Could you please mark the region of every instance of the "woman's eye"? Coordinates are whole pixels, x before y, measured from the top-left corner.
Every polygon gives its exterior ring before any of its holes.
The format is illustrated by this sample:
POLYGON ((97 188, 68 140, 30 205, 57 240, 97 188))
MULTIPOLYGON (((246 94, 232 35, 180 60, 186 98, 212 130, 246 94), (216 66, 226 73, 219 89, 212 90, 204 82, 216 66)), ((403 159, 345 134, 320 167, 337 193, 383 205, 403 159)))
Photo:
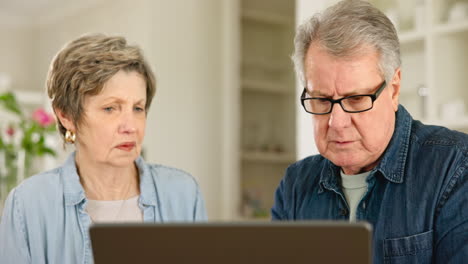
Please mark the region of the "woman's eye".
POLYGON ((106 107, 102 109, 107 112, 110 112, 115 109, 112 107, 106 107))
POLYGON ((139 112, 143 112, 145 110, 143 108, 139 107, 135 107, 135 111, 139 112))

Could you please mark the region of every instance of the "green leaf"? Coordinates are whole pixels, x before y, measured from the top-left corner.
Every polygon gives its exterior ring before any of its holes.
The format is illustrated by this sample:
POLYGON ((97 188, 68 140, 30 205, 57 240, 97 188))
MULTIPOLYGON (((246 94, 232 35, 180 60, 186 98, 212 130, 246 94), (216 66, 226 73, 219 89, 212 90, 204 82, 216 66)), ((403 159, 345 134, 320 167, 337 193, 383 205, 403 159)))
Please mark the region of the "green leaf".
POLYGON ((23 116, 23 114, 14 94, 12 92, 8 92, 6 93, 0 94, 0 104, 5 108, 11 112, 12 112, 18 115, 19 116, 23 116))
POLYGON ((53 149, 43 146, 41 149, 43 154, 48 154, 55 157, 56 155, 55 151, 53 149))

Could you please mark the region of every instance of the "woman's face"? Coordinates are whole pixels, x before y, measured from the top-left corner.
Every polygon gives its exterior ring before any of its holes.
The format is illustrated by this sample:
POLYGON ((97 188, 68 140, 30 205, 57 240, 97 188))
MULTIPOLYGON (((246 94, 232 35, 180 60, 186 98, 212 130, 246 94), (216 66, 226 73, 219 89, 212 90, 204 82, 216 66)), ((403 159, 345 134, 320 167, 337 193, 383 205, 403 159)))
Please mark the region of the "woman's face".
POLYGON ((77 155, 90 158, 93 162, 120 167, 128 166, 140 155, 142 142, 145 134, 146 116, 145 108, 146 102, 146 83, 143 77, 138 73, 133 71, 127 72, 122 70, 117 73, 104 84, 103 88, 99 94, 85 98, 83 107, 85 113, 82 124, 77 130, 76 139, 77 155))

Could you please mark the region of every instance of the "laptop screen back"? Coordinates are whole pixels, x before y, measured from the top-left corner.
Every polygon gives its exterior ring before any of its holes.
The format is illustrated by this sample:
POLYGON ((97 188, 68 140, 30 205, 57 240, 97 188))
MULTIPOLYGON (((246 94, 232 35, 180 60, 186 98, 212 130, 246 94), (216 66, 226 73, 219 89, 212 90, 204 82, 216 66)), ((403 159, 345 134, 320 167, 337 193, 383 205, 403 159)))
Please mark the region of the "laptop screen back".
POLYGON ((281 263, 371 263, 371 228, 369 224, 363 223, 331 222, 248 222, 244 223, 207 223, 185 224, 99 224, 91 226, 90 231, 95 264, 111 263, 115 264, 124 263, 264 263, 274 264, 281 263))

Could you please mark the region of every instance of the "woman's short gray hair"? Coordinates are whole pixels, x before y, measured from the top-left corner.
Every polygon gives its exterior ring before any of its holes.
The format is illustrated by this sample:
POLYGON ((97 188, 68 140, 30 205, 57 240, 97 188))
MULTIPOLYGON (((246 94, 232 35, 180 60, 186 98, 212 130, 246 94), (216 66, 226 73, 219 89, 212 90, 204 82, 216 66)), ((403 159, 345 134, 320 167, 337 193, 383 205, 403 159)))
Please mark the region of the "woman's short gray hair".
MULTIPOLYGON (((122 70, 129 72, 134 71, 141 74, 146 83, 146 101, 145 110, 148 111, 156 90, 156 81, 154 75, 141 50, 138 46, 129 45, 124 37, 118 36, 109 36, 102 34, 87 34, 70 42, 63 47, 52 60, 46 81, 46 85, 49 97, 52 101, 53 110, 59 110, 73 121, 77 125, 83 123, 84 119, 84 108, 83 104, 86 96, 95 95, 101 92, 106 82, 119 71, 122 70)), ((60 134, 64 137, 67 129, 58 120, 57 124, 60 134)))
POLYGON ((399 39, 395 28, 389 19, 380 11, 367 2, 359 0, 344 0, 335 5, 328 8, 321 14, 315 15, 298 27, 294 42, 295 44, 295 51, 292 57, 298 77, 305 85, 304 65, 305 57, 308 49, 312 43, 317 44, 326 49, 328 53, 334 56, 342 58, 351 58, 367 51, 369 47, 374 48, 380 55, 378 68, 387 82, 390 82, 396 69, 401 66, 399 39))

